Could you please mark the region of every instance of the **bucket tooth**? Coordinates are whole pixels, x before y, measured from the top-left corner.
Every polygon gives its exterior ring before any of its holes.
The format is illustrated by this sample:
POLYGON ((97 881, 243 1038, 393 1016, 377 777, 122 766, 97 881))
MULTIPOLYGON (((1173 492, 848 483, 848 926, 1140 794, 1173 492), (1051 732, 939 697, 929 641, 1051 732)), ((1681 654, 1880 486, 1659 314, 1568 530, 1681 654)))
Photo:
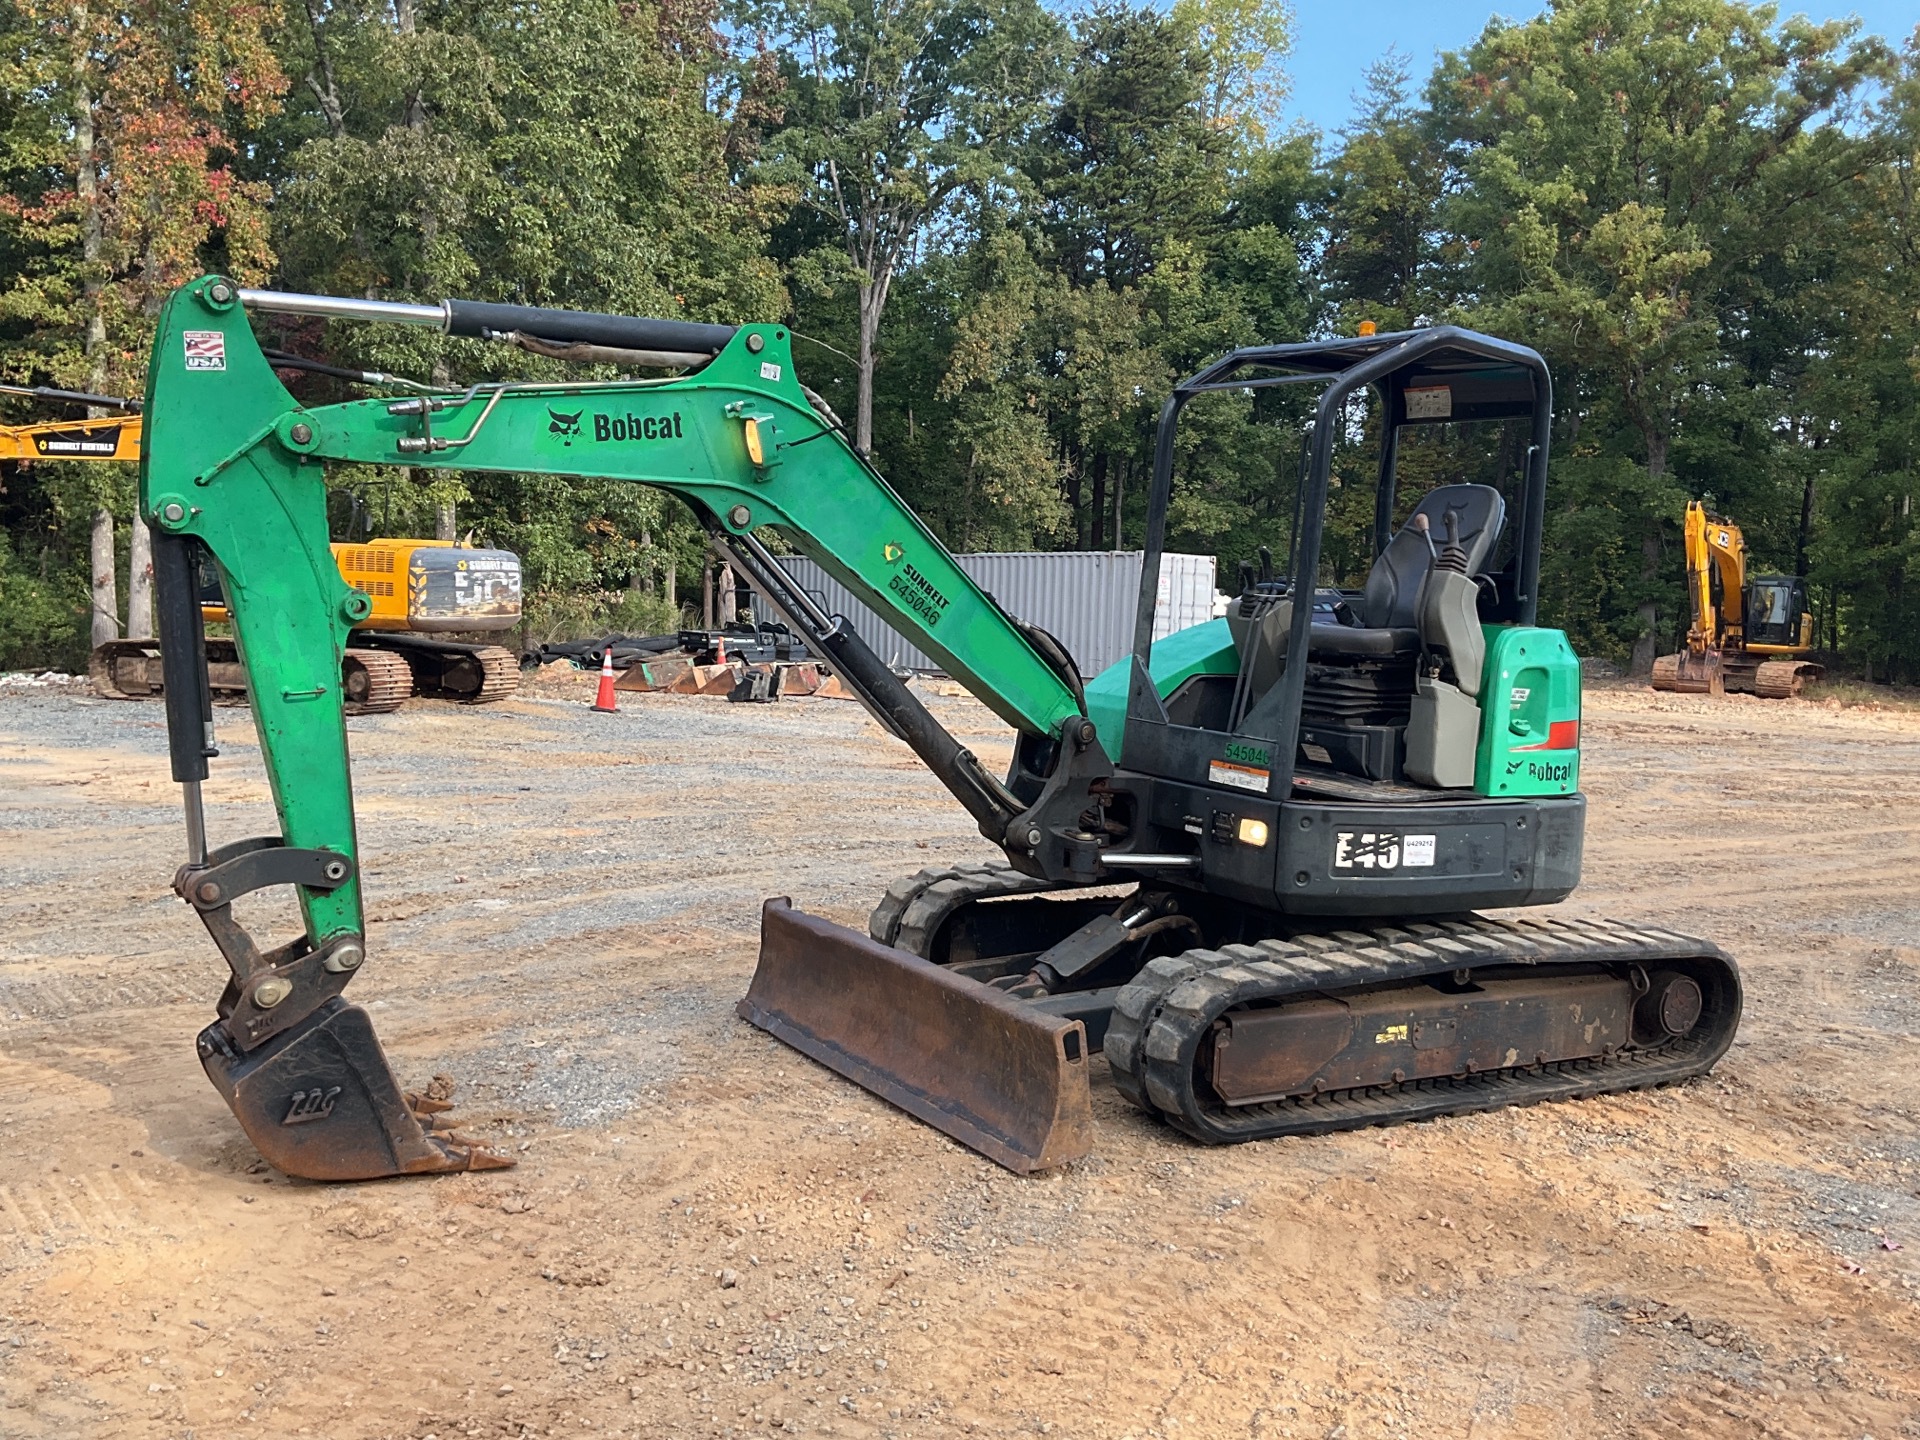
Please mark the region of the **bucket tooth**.
POLYGON ((1085 1157, 1091 1147, 1092 1119, 1086 1038, 1082 1022, 1041 1013, 1002 992, 849 929, 793 909, 785 897, 764 902, 760 961, 738 1015, 1017 1174, 1032 1173, 1085 1157))

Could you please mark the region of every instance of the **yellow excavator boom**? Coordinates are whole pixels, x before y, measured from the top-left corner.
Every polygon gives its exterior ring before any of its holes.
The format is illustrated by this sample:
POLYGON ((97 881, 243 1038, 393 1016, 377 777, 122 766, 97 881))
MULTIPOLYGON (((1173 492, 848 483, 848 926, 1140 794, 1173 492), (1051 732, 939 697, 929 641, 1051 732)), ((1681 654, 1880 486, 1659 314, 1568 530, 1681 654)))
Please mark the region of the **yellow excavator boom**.
POLYGON ((99 418, 0 426, 0 461, 64 460, 68 459, 134 461, 139 460, 142 425, 141 417, 122 415, 99 418))

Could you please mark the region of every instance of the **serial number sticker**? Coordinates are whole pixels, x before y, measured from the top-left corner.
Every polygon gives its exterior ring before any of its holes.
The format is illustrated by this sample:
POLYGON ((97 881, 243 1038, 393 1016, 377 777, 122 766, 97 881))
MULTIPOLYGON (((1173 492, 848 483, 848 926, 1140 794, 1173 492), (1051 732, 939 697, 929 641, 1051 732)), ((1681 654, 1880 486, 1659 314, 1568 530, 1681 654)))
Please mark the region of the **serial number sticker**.
POLYGON ((1209 782, 1264 794, 1269 788, 1270 774, 1268 770, 1216 760, 1209 763, 1209 782))
POLYGON ((225 336, 223 331, 185 330, 183 334, 184 368, 190 371, 222 371, 226 370, 225 336))
POLYGON ((1528 701, 1530 697, 1530 687, 1512 687, 1510 698, 1511 707, 1518 708, 1523 707, 1528 701))
POLYGON ((1431 867, 1435 864, 1437 836, 1430 835, 1406 835, 1402 841, 1401 864, 1406 867, 1431 867))
POLYGON ((1425 420, 1450 418, 1452 411, 1450 386, 1440 386, 1407 388, 1404 392, 1407 419, 1412 420, 1425 420))
POLYGON ((775 382, 780 380, 782 372, 782 366, 771 362, 762 362, 760 366, 760 375, 763 380, 775 382))
POLYGON ((1323 765, 1332 765, 1330 752, 1324 747, 1313 743, 1303 743, 1301 747, 1303 753, 1307 758, 1315 763, 1323 765))

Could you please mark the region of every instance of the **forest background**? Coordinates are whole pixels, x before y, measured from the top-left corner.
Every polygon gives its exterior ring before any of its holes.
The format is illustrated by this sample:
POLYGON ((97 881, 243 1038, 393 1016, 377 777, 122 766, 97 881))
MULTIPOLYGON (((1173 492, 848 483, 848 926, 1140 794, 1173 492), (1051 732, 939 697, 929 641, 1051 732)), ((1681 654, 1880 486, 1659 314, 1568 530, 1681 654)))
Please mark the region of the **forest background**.
MULTIPOLYGON (((1138 547, 1154 416, 1173 382, 1233 346, 1454 320, 1537 346, 1554 367, 1557 405, 1541 612, 1585 653, 1643 666, 1686 625, 1678 523, 1694 496, 1741 522, 1761 567, 1809 575, 1822 645, 1875 679, 1920 679, 1920 551, 1912 505, 1920 437, 1920 34, 1883 37, 1729 0, 1557 0, 1537 19, 1498 21, 1420 76, 1394 55, 1356 79, 1356 118, 1335 134, 1281 123, 1291 18, 1281 0, 1182 0, 1143 9, 1105 0, 1068 12, 1021 0, 12 0, 0 20, 0 379, 140 395, 156 309, 173 286, 208 269, 276 288, 431 302, 449 296, 714 321, 781 320, 795 328, 802 367, 905 496, 955 550, 1138 547)), ((678 502, 633 486, 350 466, 330 476, 334 535, 472 536, 522 553, 537 632, 666 626, 702 573, 703 537, 678 502)), ((11 468, 0 479, 0 668, 81 664, 90 639, 148 630, 143 534, 132 520, 132 466, 68 462, 11 468)), ((1217 555, 1225 582, 1265 544, 1284 554, 1299 444, 1288 415, 1230 395, 1193 414, 1179 455, 1170 547, 1217 555)), ((545 373, 521 352, 414 331, 302 323, 273 332, 286 349, 435 380, 545 373)), ((1370 483, 1336 490, 1328 573, 1364 564, 1370 483)), ((6 401, 0 420, 55 418, 44 405, 6 401)), ((348 393, 308 379, 295 392, 320 401, 348 393)))

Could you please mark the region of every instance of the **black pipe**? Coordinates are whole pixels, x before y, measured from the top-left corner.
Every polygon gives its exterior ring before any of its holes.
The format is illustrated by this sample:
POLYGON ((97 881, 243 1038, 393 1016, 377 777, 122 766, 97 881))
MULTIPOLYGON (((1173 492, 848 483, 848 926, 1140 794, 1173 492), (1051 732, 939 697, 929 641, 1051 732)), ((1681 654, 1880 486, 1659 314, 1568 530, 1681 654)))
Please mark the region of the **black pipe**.
POLYGON ((551 340, 576 342, 630 350, 717 354, 733 336, 738 327, 461 300, 446 300, 448 334, 482 339, 483 332, 522 332, 551 340))
POLYGON ((12 394, 45 400, 119 409, 135 413, 141 410, 142 402, 137 399, 109 396, 52 387, 23 386, 6 384, 0 386, 0 393, 12 394))
POLYGON ((182 784, 204 781, 209 773, 207 758, 216 754, 201 602, 195 578, 193 541, 155 527, 151 536, 157 628, 162 655, 163 682, 173 780, 182 784))
POLYGON ((1539 575, 1546 503, 1547 471, 1551 433, 1553 397, 1550 374, 1543 364, 1532 367, 1535 391, 1535 405, 1527 470, 1525 508, 1519 554, 1518 624, 1530 627, 1537 623, 1539 595, 1539 575))

